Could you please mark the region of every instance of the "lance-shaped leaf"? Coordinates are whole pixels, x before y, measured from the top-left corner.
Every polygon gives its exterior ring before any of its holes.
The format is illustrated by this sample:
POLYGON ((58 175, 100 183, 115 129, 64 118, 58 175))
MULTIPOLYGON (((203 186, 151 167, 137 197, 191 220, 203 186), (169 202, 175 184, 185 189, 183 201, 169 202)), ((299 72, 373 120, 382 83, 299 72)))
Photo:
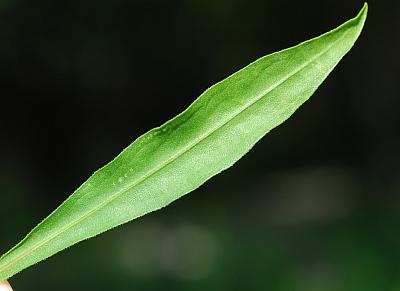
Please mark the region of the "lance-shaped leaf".
POLYGON ((183 112, 160 127, 151 130, 137 139, 110 163, 96 172, 82 185, 57 209, 34 229, 16 246, 0 258, 0 281, 78 242, 94 236, 152 211, 162 208, 183 195, 197 188, 207 180, 232 165, 252 148, 256 142, 272 129, 288 119, 298 107, 308 99, 353 45, 361 32, 367 13, 366 4, 357 17, 321 36, 289 49, 263 57, 205 91, 202 95, 183 112))

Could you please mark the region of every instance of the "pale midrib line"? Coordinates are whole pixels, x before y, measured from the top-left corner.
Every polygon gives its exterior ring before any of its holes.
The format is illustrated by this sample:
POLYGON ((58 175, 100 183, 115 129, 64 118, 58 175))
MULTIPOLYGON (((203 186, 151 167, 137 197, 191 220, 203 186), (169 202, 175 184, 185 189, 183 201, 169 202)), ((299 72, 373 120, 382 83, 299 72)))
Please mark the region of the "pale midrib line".
MULTIPOLYGON (((69 224, 43 241, 24 252, 0 268, 0 272, 2 272, 10 266, 19 261, 47 243, 51 241, 64 232, 86 219, 98 210, 114 201, 116 199, 121 195, 135 187, 174 161, 197 145, 219 129, 223 127, 241 113, 249 108, 265 96, 294 76, 326 53, 338 42, 346 35, 348 31, 345 31, 341 37, 336 40, 324 50, 313 58, 305 63, 293 72, 287 75, 278 83, 270 87, 260 94, 252 101, 244 106, 223 123, 207 132, 193 143, 184 148, 183 150, 168 160, 162 165, 147 173, 133 184, 121 190, 113 195, 107 200, 86 213, 85 215, 69 224)), ((2 257, 3 260, 6 256, 2 257)))

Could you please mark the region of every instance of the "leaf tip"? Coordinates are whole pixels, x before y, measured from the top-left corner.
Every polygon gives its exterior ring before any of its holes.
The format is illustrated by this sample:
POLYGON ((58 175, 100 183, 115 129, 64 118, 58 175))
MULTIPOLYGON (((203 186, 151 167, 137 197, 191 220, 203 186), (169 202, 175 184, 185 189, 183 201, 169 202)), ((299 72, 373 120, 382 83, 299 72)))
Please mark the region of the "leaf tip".
POLYGON ((355 18, 355 19, 362 27, 367 17, 368 11, 368 4, 369 3, 365 2, 362 8, 358 14, 355 18))
POLYGON ((354 41, 358 38, 360 34, 363 29, 365 22, 367 18, 368 10, 368 4, 369 3, 365 2, 362 8, 356 16, 344 24, 349 28, 352 28, 353 32, 354 41))

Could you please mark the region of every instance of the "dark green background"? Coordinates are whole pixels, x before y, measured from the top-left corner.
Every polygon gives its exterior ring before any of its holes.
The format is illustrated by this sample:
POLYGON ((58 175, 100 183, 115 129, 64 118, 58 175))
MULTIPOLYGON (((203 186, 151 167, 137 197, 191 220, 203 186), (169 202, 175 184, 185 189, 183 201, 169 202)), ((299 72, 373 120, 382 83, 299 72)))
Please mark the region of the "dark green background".
MULTIPOLYGON (((168 207, 73 247, 15 276, 11 281, 16 291, 31 290, 186 290, 356 291, 400 291, 400 168, 400 96, 399 92, 400 1, 371 1, 369 17, 360 40, 313 97, 289 121, 272 132, 235 166, 168 207)), ((0 210, 0 253, 9 249, 61 202, 95 170, 109 161, 139 135, 171 118, 188 106, 204 89, 261 56, 291 46, 329 30, 355 15, 362 6, 362 1, 216 0, 170 1, 141 0, 78 1, 56 0, 0 0, 0 83, 1 87, 0 210)))

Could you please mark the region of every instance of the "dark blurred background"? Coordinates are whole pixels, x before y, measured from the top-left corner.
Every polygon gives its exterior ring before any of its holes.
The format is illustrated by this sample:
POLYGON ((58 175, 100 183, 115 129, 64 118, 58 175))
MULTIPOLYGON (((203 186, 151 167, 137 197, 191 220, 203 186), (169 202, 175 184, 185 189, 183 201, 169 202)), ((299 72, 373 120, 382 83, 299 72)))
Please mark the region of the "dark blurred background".
MULTIPOLYGON (((354 48, 344 59, 308 103, 287 122, 272 132, 231 169, 212 179, 199 189, 161 210, 73 247, 15 276, 11 281, 16 291, 31 290, 198 290, 400 291, 400 154, 400 87, 399 83, 400 19, 400 1, 370 1, 370 11, 364 32, 354 48)), ((0 82, 1 86, 0 211, 0 253, 8 250, 98 168, 108 162, 139 135, 171 118, 186 108, 203 90, 261 56, 291 46, 329 30, 355 15, 363 5, 362 1, 214 0, 175 1, 137 0, 91 1, 41 0, 0 0, 0 82)))

